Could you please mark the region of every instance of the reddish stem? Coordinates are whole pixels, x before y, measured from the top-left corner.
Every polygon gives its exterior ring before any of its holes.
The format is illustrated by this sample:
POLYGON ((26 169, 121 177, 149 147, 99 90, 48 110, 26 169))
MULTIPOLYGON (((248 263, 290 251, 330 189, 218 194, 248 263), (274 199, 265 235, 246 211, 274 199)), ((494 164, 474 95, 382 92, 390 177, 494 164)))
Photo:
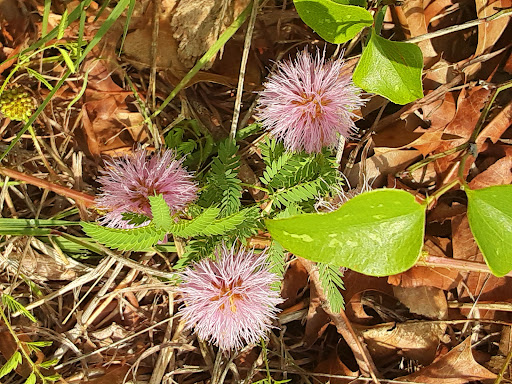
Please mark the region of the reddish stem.
POLYGON ((73 199, 73 200, 82 202, 85 206, 90 208, 95 206, 95 197, 86 193, 81 192, 65 187, 61 186, 39 178, 4 167, 0 167, 0 174, 18 180, 22 181, 35 186, 49 190, 63 196, 73 199))

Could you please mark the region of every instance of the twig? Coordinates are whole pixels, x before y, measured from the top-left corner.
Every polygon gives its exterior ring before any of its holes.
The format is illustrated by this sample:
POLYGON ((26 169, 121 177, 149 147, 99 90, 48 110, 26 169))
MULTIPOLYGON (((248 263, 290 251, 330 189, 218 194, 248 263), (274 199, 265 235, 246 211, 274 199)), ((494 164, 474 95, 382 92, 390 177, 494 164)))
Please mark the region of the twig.
POLYGON ((232 122, 230 133, 231 140, 235 140, 236 131, 239 119, 243 92, 246 69, 255 23, 259 5, 259 0, 253 0, 252 10, 251 13, 246 33, 244 44, 244 48, 242 56, 236 97, 232 122))
POLYGON ((299 257, 299 259, 302 265, 306 268, 311 282, 317 291, 324 310, 329 316, 335 325, 338 331, 343 337, 352 350, 355 357, 362 372, 368 373, 371 377, 373 382, 377 384, 380 383, 375 373, 378 372, 376 367, 365 345, 362 344, 358 336, 353 329, 343 310, 339 313, 332 312, 320 281, 319 278, 319 273, 313 262, 299 257))
POLYGON ((426 40, 434 38, 462 30, 474 27, 482 23, 486 23, 509 15, 512 11, 512 8, 508 8, 500 11, 495 14, 488 17, 469 21, 465 23, 448 27, 434 32, 424 34, 407 40, 406 42, 411 43, 415 43, 426 40))
POLYGON ((95 206, 95 200, 94 196, 81 192, 65 187, 61 186, 39 178, 20 172, 4 167, 0 167, 0 174, 18 180, 20 180, 32 185, 49 190, 58 194, 72 199, 76 201, 80 201, 84 203, 87 207, 91 207, 95 206))
MULTIPOLYGON (((459 270, 465 272, 470 272, 491 273, 491 272, 486 264, 464 260, 455 259, 446 257, 426 256, 419 259, 415 266, 423 266, 435 268, 443 268, 454 269, 459 270)), ((504 275, 508 277, 512 277, 512 271, 504 275)))

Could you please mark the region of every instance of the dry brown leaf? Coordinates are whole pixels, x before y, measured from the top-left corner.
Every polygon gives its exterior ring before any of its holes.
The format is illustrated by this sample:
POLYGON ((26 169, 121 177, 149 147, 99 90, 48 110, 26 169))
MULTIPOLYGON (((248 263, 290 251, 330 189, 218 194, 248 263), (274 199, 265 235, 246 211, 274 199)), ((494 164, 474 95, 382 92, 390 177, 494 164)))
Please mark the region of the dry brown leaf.
POLYGON ((322 309, 322 304, 314 284, 310 284, 310 296, 308 313, 306 317, 306 322, 303 341, 307 347, 312 346, 315 342, 325 331, 330 322, 330 316, 322 309))
MULTIPOLYGON (((386 176, 389 174, 394 174, 398 171, 403 169, 414 160, 418 159, 422 154, 418 151, 414 150, 392 149, 384 152, 384 148, 379 148, 377 149, 383 152, 377 153, 366 160, 366 177, 369 179, 374 179, 372 187, 377 188, 386 182, 386 176)), ((347 177, 351 186, 356 186, 358 182, 361 163, 356 163, 347 177)))
MULTIPOLYGON (((171 26, 174 31, 173 36, 179 43, 178 54, 178 58, 183 65, 187 68, 191 68, 202 55, 217 41, 218 37, 244 9, 250 0, 239 0, 231 2, 222 1, 200 0, 194 0, 192 1, 180 1, 172 12, 171 19, 171 26)), ((213 63, 212 61, 203 68, 208 69, 213 63)))
POLYGON ((477 138, 476 142, 479 147, 488 137, 495 144, 503 134, 512 124, 512 101, 506 107, 502 109, 480 133, 477 138))
POLYGON ((401 303, 407 306, 412 313, 424 316, 433 319, 446 319, 448 314, 448 306, 445 294, 443 290, 429 286, 409 287, 403 287, 397 286, 392 288, 395 295, 401 303))
MULTIPOLYGON (((485 23, 478 24, 478 42, 474 57, 476 57, 489 52, 505 30, 510 20, 505 17, 485 23)), ((512 0, 475 0, 476 8, 478 17, 483 18, 491 16, 496 13, 501 9, 512 7, 512 0)), ((470 77, 479 71, 483 63, 476 63, 464 69, 464 72, 470 77)))
MULTIPOLYGON (((17 349, 17 346, 16 342, 12 336, 8 331, 0 332, 0 352, 4 357, 7 361, 17 349)), ((17 373, 24 378, 28 377, 32 371, 30 366, 24 358, 21 363, 16 369, 16 373, 17 373)), ((33 341, 25 334, 19 334, 18 337, 23 341, 28 342, 33 341)), ((5 326, 3 322, 0 322, 0 326, 5 326)))
POLYGON ((512 184, 512 156, 507 156, 500 159, 486 169, 481 173, 476 176, 469 184, 471 189, 479 189, 496 185, 512 184))
POLYGON ((369 276, 364 275, 351 270, 347 270, 343 278, 344 284, 346 289, 343 293, 346 305, 345 312, 350 321, 361 324, 370 325, 374 318, 366 314, 362 306, 360 299, 362 294, 368 291, 376 291, 383 294, 392 295, 392 287, 387 283, 386 278, 369 276))
MULTIPOLYGON (((322 373, 330 375, 351 376, 356 377, 357 373, 350 370, 340 359, 335 348, 327 358, 323 360, 317 365, 313 371, 315 373, 322 373)), ((318 380, 319 382, 326 383, 328 382, 332 384, 346 384, 350 383, 354 381, 354 379, 337 378, 326 376, 315 376, 315 381, 318 380)))
MULTIPOLYGON (((406 38, 414 37, 428 33, 428 30, 423 7, 424 7, 424 0, 409 0, 402 3, 404 5, 395 8, 397 15, 405 34, 406 38)), ((427 39, 418 43, 418 45, 422 51, 425 65, 428 69, 437 59, 437 53, 432 44, 430 39, 427 39)))
POLYGON ((397 285, 404 287, 429 286, 436 287, 443 290, 449 290, 454 288, 460 280, 459 272, 453 269, 443 268, 434 268, 419 266, 415 266, 407 271, 398 275, 390 276, 388 280, 390 284, 397 285))
MULTIPOLYGON (((486 301, 495 301, 512 302, 512 279, 507 277, 498 278, 490 273, 466 272, 467 273, 460 273, 464 275, 464 284, 459 286, 459 300, 473 300, 477 297, 481 300, 486 301)), ((478 247, 470 230, 468 220, 466 215, 460 215, 452 218, 452 230, 453 258, 460 259, 484 263, 483 257, 478 247)), ((480 311, 480 317, 492 318, 494 311, 480 311)), ((461 311, 465 314, 469 313, 465 310, 461 311)))
POLYGON ((409 375, 400 378, 398 379, 412 382, 438 384, 463 384, 471 381, 495 379, 496 375, 486 369, 476 362, 472 354, 470 336, 465 341, 455 347, 445 355, 441 357, 427 367, 409 375))
MULTIPOLYGON (((150 67, 151 63, 152 38, 153 26, 149 25, 144 28, 137 29, 127 34, 123 50, 125 55, 125 59, 139 69, 150 67)), ((178 50, 178 42, 174 39, 172 31, 168 22, 160 22, 157 42, 156 65, 157 69, 168 69, 172 72, 181 71, 185 71, 186 69, 179 59, 177 54, 178 50)))
POLYGON ((308 280, 308 274, 306 270, 302 264, 297 260, 293 260, 287 269, 283 279, 281 291, 281 297, 286 301, 280 306, 283 308, 287 308, 293 306, 297 301, 298 293, 306 287, 308 280))
POLYGON ((426 365, 430 364, 434 359, 439 344, 445 334, 447 326, 443 324, 424 321, 413 321, 415 322, 381 324, 370 328, 363 329, 361 333, 366 343, 373 358, 378 361, 387 357, 393 356, 398 353, 411 359, 418 360, 421 364, 426 365))
MULTIPOLYGON (((482 87, 475 87, 468 90, 462 90, 457 101, 457 111, 455 117, 446 127, 444 132, 448 134, 454 135, 459 137, 459 139, 445 141, 436 149, 435 153, 440 153, 464 143, 469 139, 473 131, 480 116, 481 111, 487 101, 490 91, 482 87)), ((441 174, 453 165, 453 161, 459 154, 455 154, 450 156, 445 156, 435 162, 441 174)), ((472 163, 472 161, 467 161, 468 168, 472 163)))

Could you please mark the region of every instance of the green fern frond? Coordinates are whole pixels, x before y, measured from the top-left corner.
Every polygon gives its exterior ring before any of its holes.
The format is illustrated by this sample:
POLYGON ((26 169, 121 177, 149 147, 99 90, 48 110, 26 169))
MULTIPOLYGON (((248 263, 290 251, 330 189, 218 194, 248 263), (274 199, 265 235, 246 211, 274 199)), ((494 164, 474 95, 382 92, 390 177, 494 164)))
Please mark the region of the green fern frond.
POLYGON ((241 182, 238 178, 238 169, 240 165, 240 157, 236 155, 238 148, 231 140, 226 140, 219 145, 218 156, 213 159, 211 167, 206 177, 206 188, 200 198, 200 205, 207 207, 214 205, 218 205, 221 211, 221 216, 228 216, 238 211, 241 205, 240 199, 242 195, 242 191, 241 182))
POLYGON ((281 287, 281 281, 283 277, 285 270, 285 250, 277 241, 273 240, 269 248, 267 248, 267 260, 270 265, 270 272, 274 273, 279 279, 276 283, 272 285, 272 289, 279 291, 281 287))
POLYGON ((37 322, 36 318, 20 303, 14 299, 11 295, 2 292, 1 296, 1 300, 3 305, 12 313, 19 312, 33 322, 37 322))
POLYGON ((166 231, 162 229, 157 229, 153 222, 145 226, 132 229, 123 229, 104 227, 94 223, 80 222, 87 235, 100 243, 112 248, 122 250, 143 251, 154 245, 159 241, 163 240, 166 234, 166 231))
POLYGON ((344 306, 344 300, 341 294, 340 289, 344 289, 344 287, 342 279, 343 275, 339 267, 331 264, 323 263, 317 263, 319 274, 320 281, 331 308, 333 312, 339 312, 344 306))
POLYGON ((19 351, 15 351, 7 361, 0 369, 0 378, 1 378, 6 375, 15 370, 18 366, 18 365, 22 363, 22 357, 20 352, 19 351))
POLYGON ((216 220, 204 229, 202 232, 203 235, 221 235, 229 232, 234 230, 241 224, 246 220, 247 213, 248 209, 245 209, 227 217, 216 220))
POLYGON ((168 228, 168 232, 180 237, 189 237, 196 236, 200 234, 209 226, 210 226, 215 219, 220 213, 220 209, 215 207, 208 208, 198 216, 191 220, 181 220, 180 222, 171 224, 168 228))
POLYGON ((300 203, 315 198, 329 190, 329 186, 321 179, 315 179, 315 180, 304 182, 287 189, 279 190, 271 196, 274 200, 274 204, 277 208, 281 208, 281 206, 287 206, 293 203, 300 203))
POLYGON ((127 222, 127 224, 138 226, 143 224, 151 220, 149 217, 143 214, 132 212, 123 212, 122 215, 123 220, 127 222))
POLYGON ((264 142, 259 145, 259 146, 264 163, 268 166, 280 157, 284 152, 285 154, 285 149, 284 145, 280 142, 273 138, 272 139, 266 136, 264 142))
POLYGON ((153 223, 158 230, 165 230, 173 224, 173 220, 171 216, 169 207, 164 199, 162 194, 156 196, 149 196, 150 205, 153 218, 153 223))

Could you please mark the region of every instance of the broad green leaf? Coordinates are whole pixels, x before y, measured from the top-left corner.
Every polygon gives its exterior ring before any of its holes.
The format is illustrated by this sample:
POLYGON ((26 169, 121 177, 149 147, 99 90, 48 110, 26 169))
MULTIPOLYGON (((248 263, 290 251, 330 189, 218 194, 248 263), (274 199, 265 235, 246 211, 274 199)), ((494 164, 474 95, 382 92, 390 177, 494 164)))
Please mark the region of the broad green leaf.
POLYGON ((347 5, 331 0, 293 0, 298 13, 302 20, 324 39, 330 43, 341 44, 353 38, 365 27, 371 26, 373 22, 373 17, 366 9, 352 5, 347 5))
POLYGON ((395 274, 405 271, 414 265, 420 255, 423 242, 425 215, 425 206, 417 203, 412 195, 402 190, 380 189, 356 196, 334 212, 306 214, 283 219, 266 220, 267 227, 273 238, 289 251, 301 257, 315 261, 346 267, 364 274, 376 276, 383 276, 395 274))
POLYGON ((161 194, 157 196, 149 196, 149 199, 151 207, 151 212, 153 216, 153 223, 157 229, 162 229, 166 230, 173 224, 173 220, 170 213, 170 209, 168 205, 161 194))
POLYGON ((472 190, 468 188, 465 190, 468 198, 468 217, 470 228, 490 270, 495 275, 499 277, 503 276, 512 270, 512 185, 500 185, 477 190, 472 190))
POLYGON ((366 91, 375 93, 385 97, 397 104, 406 104, 419 98, 423 97, 422 80, 423 57, 420 48, 414 44, 402 42, 390 41, 379 36, 372 30, 370 39, 361 57, 353 75, 353 80, 355 84, 366 91))

